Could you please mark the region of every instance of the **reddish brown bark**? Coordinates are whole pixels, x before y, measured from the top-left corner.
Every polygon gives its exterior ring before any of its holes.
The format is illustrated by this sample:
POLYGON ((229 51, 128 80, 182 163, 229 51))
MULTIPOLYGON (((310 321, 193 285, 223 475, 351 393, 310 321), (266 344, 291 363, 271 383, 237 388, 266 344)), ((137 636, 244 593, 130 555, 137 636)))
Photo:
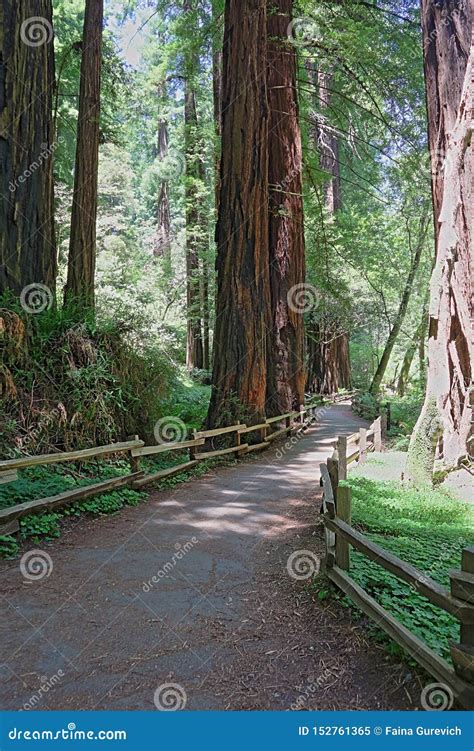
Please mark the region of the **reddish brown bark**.
POLYGON ((86 0, 83 35, 77 140, 74 181, 74 186, 67 280, 65 290, 65 301, 84 308, 93 309, 95 299, 96 231, 100 119, 100 95, 103 7, 103 0, 86 0))
POLYGON ((54 83, 54 55, 51 0, 2 0, 0 8, 0 193, 2 197, 0 204, 0 292, 8 289, 19 295, 26 285, 38 283, 46 285, 54 292, 57 268, 53 211, 53 170, 54 136, 52 118, 52 99, 54 83))
POLYGON ((267 410, 270 415, 282 414, 298 407, 304 402, 305 370, 304 345, 304 315, 295 303, 295 293, 291 290, 301 288, 305 277, 305 256, 302 187, 302 153, 297 100, 295 47, 288 38, 292 14, 292 0, 269 0, 267 11, 267 79, 269 110, 269 192, 269 258, 272 320, 268 338, 267 363, 267 410))
POLYGON ((431 160, 433 207, 436 239, 438 238, 439 226, 438 220, 443 199, 444 167, 446 152, 446 138, 453 128, 457 118, 463 83, 464 74, 468 60, 474 11, 472 0, 421 0, 421 18, 422 22, 426 99, 428 118, 428 137, 431 160))
POLYGON ((265 0, 228 0, 226 5, 223 56, 222 107, 222 152, 220 172, 220 206, 216 231, 217 251, 217 290, 214 347, 213 387, 207 423, 216 426, 242 419, 257 421, 265 416, 266 379, 266 344, 269 322, 268 219, 268 117, 266 79, 266 23, 265 0))
MULTIPOLYGON (((462 75, 462 92, 455 123, 446 135, 443 146, 446 156, 441 209, 439 215, 439 229, 437 255, 430 286, 427 384, 424 405, 412 436, 409 452, 409 472, 416 482, 430 481, 435 455, 442 457, 446 466, 454 466, 468 451, 467 444, 471 429, 472 409, 470 403, 473 387, 474 350, 471 327, 474 313, 472 280, 474 271, 473 246, 473 213, 472 190, 474 178, 474 147, 472 141, 472 129, 474 86, 474 41, 472 39, 468 63, 462 75)), ((457 75, 461 77, 461 66, 458 60, 457 75)))

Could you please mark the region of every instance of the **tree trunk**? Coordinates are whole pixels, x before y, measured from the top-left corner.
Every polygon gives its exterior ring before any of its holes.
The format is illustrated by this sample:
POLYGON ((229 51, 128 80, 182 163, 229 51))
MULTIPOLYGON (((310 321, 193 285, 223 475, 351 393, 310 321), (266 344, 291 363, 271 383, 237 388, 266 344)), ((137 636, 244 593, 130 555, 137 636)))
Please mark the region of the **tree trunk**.
MULTIPOLYGON (((46 285, 50 291, 37 289, 38 296, 34 302, 32 289, 31 304, 45 306, 51 303, 55 288, 57 268, 57 257, 55 243, 53 205, 53 153, 55 149, 52 115, 52 104, 54 81, 54 53, 51 0, 2 0, 0 12, 0 191, 2 198, 0 209, 0 293, 8 289, 19 295, 28 285, 46 285)), ((25 302, 28 306, 28 293, 25 302)))
POLYGON ((431 159, 432 191, 435 234, 437 242, 439 233, 439 217, 443 198, 447 134, 452 132, 457 118, 463 85, 463 80, 470 49, 473 17, 473 0, 421 0, 421 18, 422 22, 426 100, 428 119, 428 140, 431 159))
MULTIPOLYGON (((156 257, 163 257, 169 264, 171 260, 171 245, 170 240, 171 228, 168 179, 162 179, 159 189, 157 201, 157 226, 156 237, 153 252, 156 257)), ((159 122, 157 143, 159 160, 164 161, 168 156, 168 124, 166 118, 161 117, 159 122)))
MULTIPOLYGON (((474 93, 474 39, 465 73, 456 123, 446 135, 444 146, 446 155, 442 204, 439 216, 439 230, 437 255, 430 285, 427 385, 424 404, 411 438, 408 461, 408 470, 411 477, 418 484, 431 481, 434 460, 438 452, 447 467, 455 466, 468 451, 467 444, 471 429, 472 409, 470 403, 472 392, 474 349, 471 329, 473 297, 472 281, 473 267, 472 249, 473 235, 472 185, 474 177, 474 158, 472 142, 472 104, 474 93)), ((460 73, 459 64, 456 69, 460 73)))
POLYGON ((94 310, 95 298, 96 232, 98 173, 100 124, 100 92, 102 45, 103 0, 86 0, 82 49, 78 123, 71 228, 65 301, 86 310, 94 310))
POLYGON ((271 0, 267 18, 267 53, 268 59, 267 78, 269 109, 269 193, 269 257, 272 323, 268 333, 267 366, 267 412, 272 415, 282 414, 298 408, 304 402, 305 372, 304 339, 304 316, 295 300, 304 283, 305 273, 305 258, 302 183, 302 152, 298 113, 296 82, 296 61, 295 48, 287 38, 292 16, 292 0, 271 0))
POLYGON ((420 222, 420 231, 415 252, 413 256, 411 267, 404 289, 398 311, 395 320, 391 329, 381 358, 371 384, 369 388, 369 392, 374 395, 378 394, 394 346, 404 320, 408 306, 413 287, 414 280, 419 266, 425 242, 428 225, 427 219, 423 217, 420 222))
POLYGON ((420 339, 424 326, 424 320, 422 320, 418 326, 415 333, 406 350, 402 363, 398 379, 397 388, 397 392, 400 397, 405 396, 406 388, 408 383, 411 366, 417 349, 420 345, 420 339))
POLYGON ((339 141, 336 133, 328 124, 324 111, 330 107, 330 86, 332 79, 332 73, 319 71, 317 78, 319 106, 323 113, 317 124, 315 129, 321 169, 326 173, 324 187, 325 205, 331 217, 342 207, 341 196, 341 189, 339 163, 339 141))
POLYGON ((217 290, 214 344, 213 387, 207 424, 218 426, 240 419, 257 422, 265 417, 266 379, 266 342, 270 319, 268 252, 268 116, 266 80, 266 0, 226 0, 223 54, 222 151, 220 174, 220 204, 216 231, 217 253, 217 290))
POLYGON ((187 291, 187 351, 186 364, 188 369, 203 369, 203 344, 199 266, 200 246, 202 242, 202 215, 198 193, 202 189, 201 180, 200 157, 197 134, 198 126, 195 93, 187 77, 185 85, 185 147, 186 169, 185 189, 186 197, 186 269, 187 291))

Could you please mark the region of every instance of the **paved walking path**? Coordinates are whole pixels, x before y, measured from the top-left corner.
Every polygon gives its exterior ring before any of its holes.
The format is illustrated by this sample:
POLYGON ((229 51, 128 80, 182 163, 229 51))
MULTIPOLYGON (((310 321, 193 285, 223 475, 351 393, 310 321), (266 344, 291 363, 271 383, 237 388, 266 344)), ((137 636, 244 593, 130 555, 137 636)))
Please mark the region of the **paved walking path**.
POLYGON ((53 571, 37 582, 24 579, 17 560, 3 563, 0 573, 0 591, 4 597, 2 689, 1 708, 76 709, 154 709, 155 703, 186 700, 187 709, 325 709, 362 708, 417 709, 420 687, 403 664, 389 660, 384 650, 366 637, 367 621, 351 621, 349 612, 332 599, 318 600, 317 589, 288 575, 287 564, 290 554, 307 549, 320 556, 323 551, 320 506, 319 465, 332 451, 330 444, 338 434, 350 434, 362 423, 346 405, 334 405, 320 413, 320 421, 286 449, 280 442, 265 453, 164 492, 153 491, 146 503, 100 519, 81 519, 57 541, 34 546, 50 556, 53 571), (177 684, 169 689, 156 690, 166 684, 177 684))

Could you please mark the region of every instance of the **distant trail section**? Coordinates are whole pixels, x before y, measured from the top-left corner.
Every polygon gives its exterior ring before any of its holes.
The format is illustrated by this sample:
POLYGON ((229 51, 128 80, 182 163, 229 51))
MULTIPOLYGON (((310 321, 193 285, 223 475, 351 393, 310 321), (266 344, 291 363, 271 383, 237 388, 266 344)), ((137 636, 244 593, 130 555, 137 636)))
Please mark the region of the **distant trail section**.
POLYGON ((258 457, 213 472, 170 491, 153 491, 146 503, 97 520, 83 518, 59 540, 30 546, 39 550, 47 564, 42 579, 26 578, 18 560, 2 564, 0 587, 4 601, 2 687, 2 709, 160 709, 165 696, 188 709, 416 709, 419 705, 420 686, 404 665, 390 660, 383 648, 365 639, 363 621, 352 622, 347 611, 331 600, 320 601, 309 580, 297 579, 288 558, 310 553, 317 565, 324 552, 320 516, 319 464, 328 458, 336 435, 348 435, 366 423, 354 415, 347 403, 320 408, 317 424, 288 443, 273 446, 258 457))

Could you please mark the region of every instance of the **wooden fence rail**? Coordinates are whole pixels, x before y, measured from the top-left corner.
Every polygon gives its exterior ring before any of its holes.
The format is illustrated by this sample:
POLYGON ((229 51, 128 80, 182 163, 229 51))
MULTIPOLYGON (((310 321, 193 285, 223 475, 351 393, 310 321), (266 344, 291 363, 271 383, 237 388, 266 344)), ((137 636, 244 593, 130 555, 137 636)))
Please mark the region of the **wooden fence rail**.
POLYGON ((136 435, 124 442, 74 451, 32 456, 26 456, 0 461, 0 485, 18 480, 18 470, 30 467, 74 461, 81 461, 121 453, 128 453, 132 473, 126 475, 70 490, 51 497, 29 501, 0 510, 0 534, 13 534, 19 530, 18 520, 27 515, 53 509, 121 487, 140 489, 147 485, 167 478, 192 468, 199 462, 234 453, 236 459, 247 453, 267 448, 272 440, 285 433, 289 436, 307 428, 321 404, 320 402, 302 405, 298 411, 272 417, 257 425, 238 424, 221 428, 192 432, 192 437, 186 440, 147 446, 136 435), (141 458, 188 449, 189 457, 182 463, 148 474, 140 469, 141 458), (235 437, 233 445, 215 449, 211 445, 206 451, 206 444, 209 440, 224 435, 235 437), (242 442, 242 436, 259 432, 261 440, 257 443, 242 442), (195 451, 199 446, 204 448, 201 452, 195 451))
POLYGON ((357 434, 336 440, 333 456, 320 466, 323 491, 323 512, 326 548, 326 572, 329 579, 343 591, 362 611, 374 621, 427 671, 439 681, 450 687, 462 707, 474 709, 474 547, 463 549, 461 570, 450 572, 451 589, 442 586, 428 575, 385 549, 351 526, 351 508, 352 502, 350 488, 338 484, 347 477, 347 463, 354 460, 354 453, 362 464, 367 450, 380 450, 384 421, 378 418, 367 432, 364 428, 357 434), (460 622, 460 642, 450 645, 452 665, 442 658, 386 610, 350 576, 350 551, 352 547, 398 578, 407 583, 436 606, 449 613, 460 622), (371 445, 367 439, 372 433, 374 438, 371 445))

